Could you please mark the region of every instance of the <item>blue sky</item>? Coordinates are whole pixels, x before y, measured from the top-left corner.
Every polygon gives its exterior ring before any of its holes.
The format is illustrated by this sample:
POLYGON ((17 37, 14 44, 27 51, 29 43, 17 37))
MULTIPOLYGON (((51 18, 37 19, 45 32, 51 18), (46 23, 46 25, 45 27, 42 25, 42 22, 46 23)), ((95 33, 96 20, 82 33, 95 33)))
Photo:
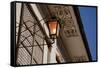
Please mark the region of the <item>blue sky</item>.
POLYGON ((89 46, 92 57, 93 60, 96 60, 96 8, 94 7, 85 7, 81 6, 83 7, 79 7, 80 14, 84 28, 87 39, 89 46))

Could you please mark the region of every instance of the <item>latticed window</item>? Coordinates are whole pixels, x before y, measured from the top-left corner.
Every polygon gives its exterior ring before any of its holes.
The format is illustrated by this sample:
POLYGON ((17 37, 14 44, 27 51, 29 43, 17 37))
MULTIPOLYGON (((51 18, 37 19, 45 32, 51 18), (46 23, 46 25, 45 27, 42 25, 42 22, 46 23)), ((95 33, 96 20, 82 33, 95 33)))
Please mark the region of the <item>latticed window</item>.
POLYGON ((23 65, 38 64, 42 64, 43 62, 43 53, 44 45, 47 45, 43 43, 47 43, 46 42, 44 38, 44 35, 41 29, 38 24, 39 22, 38 23, 34 16, 32 16, 32 15, 27 5, 28 4, 22 4, 21 9, 21 11, 20 22, 16 22, 16 45, 17 43, 16 48, 17 52, 16 50, 17 57, 16 59, 17 65, 23 65))

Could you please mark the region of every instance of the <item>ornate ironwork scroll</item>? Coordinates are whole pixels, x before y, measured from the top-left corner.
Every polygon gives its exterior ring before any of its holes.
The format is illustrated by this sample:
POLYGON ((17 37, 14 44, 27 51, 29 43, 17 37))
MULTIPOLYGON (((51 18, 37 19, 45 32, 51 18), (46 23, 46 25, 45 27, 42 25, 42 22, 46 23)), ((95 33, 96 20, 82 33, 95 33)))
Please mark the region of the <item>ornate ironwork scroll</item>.
POLYGON ((64 31, 64 33, 65 33, 67 37, 71 37, 78 36, 78 34, 73 20, 68 6, 63 6, 59 5, 61 6, 57 5, 48 5, 48 6, 50 10, 52 15, 54 15, 59 18, 60 18, 60 22, 61 26, 64 31))

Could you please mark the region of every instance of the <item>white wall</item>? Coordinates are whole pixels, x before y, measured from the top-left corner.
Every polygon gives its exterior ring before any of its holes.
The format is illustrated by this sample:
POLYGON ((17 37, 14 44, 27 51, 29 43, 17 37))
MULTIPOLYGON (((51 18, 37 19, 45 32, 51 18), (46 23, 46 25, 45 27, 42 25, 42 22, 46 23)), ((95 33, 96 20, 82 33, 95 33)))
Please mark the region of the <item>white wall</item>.
MULTIPOLYGON (((10 65, 10 2, 13 0, 0 0, 0 32, 1 30, 0 37, 0 68, 12 68, 10 65)), ((32 67, 37 68, 81 68, 79 67, 84 68, 99 68, 100 66, 100 61, 99 62, 93 63, 85 63, 71 64, 54 65, 40 66, 35 66, 25 67, 26 68, 34 68, 32 67)), ((99 11, 97 12, 100 12, 100 7, 99 3, 100 5, 100 0, 35 0, 33 1, 39 2, 44 2, 59 3, 63 3, 70 4, 68 3, 73 4, 81 4, 88 5, 86 4, 91 5, 98 5, 99 7, 99 11)), ((99 52, 98 50, 99 55, 98 56, 100 57, 100 42, 98 42, 99 47, 98 45, 99 52)), ((98 18, 100 18, 100 13, 98 13, 98 18)), ((98 35, 100 35, 100 31, 99 29, 98 35)), ((98 36, 98 40, 100 40, 100 36, 98 36)), ((27 1, 31 1, 33 0, 25 0, 27 1)), ((100 19, 98 19, 99 21, 97 22, 100 22, 100 19)), ((100 23, 97 24, 100 26, 100 23)), ((99 28, 100 30, 100 27, 98 27, 99 28)), ((24 68, 24 67, 20 67, 23 68, 24 68)), ((100 60, 100 58, 98 59, 100 60)))

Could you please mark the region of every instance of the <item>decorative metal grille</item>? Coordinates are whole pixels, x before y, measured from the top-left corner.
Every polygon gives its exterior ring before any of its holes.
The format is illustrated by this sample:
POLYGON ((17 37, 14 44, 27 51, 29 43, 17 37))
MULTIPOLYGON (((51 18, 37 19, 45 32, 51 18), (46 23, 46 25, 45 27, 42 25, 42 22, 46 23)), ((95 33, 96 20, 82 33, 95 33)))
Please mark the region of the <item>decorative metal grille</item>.
POLYGON ((27 4, 22 4, 22 9, 21 14, 22 12, 21 16, 22 14, 21 22, 16 22, 16 45, 17 43, 16 47, 17 53, 16 51, 17 55, 17 59, 16 62, 17 60, 17 65, 23 65, 38 64, 42 64, 43 62, 43 51, 44 47, 43 47, 45 42, 46 42, 44 38, 43 39, 44 35, 40 29, 40 27, 38 25, 37 21, 32 15, 28 9, 28 8, 27 4))

